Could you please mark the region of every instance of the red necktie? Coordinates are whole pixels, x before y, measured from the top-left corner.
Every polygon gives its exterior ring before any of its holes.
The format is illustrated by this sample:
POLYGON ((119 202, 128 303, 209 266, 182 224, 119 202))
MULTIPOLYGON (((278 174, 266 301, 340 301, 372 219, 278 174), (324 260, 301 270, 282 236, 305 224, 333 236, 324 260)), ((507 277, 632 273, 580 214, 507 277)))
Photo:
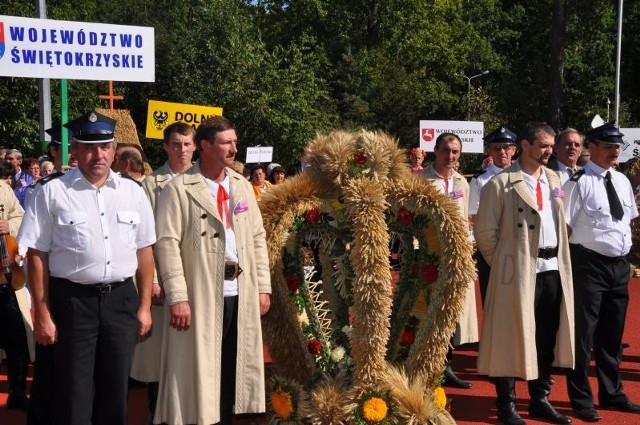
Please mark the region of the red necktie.
POLYGON ((220 217, 226 228, 230 228, 230 223, 228 209, 228 204, 229 196, 228 194, 222 185, 219 185, 217 196, 217 204, 218 210, 220 217))
POLYGON ((444 194, 448 196, 449 194, 448 187, 449 185, 448 178, 444 178, 444 194))
POLYGON ((543 199, 541 187, 539 178, 537 181, 536 192, 536 194, 538 209, 540 212, 543 208, 543 199))

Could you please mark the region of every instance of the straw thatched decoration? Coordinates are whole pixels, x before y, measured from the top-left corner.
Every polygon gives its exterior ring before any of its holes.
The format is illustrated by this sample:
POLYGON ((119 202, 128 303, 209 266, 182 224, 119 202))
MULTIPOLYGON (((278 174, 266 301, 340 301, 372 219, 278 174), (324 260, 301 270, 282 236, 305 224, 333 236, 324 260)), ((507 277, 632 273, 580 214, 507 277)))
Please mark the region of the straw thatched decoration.
MULTIPOLYGON (((138 147, 142 152, 142 147, 138 135, 137 128, 132 118, 129 110, 119 109, 109 110, 111 109, 96 108, 95 111, 116 120, 116 124, 114 136, 115 142, 119 145, 133 145, 138 147)), ((144 164, 144 174, 149 175, 152 171, 149 163, 145 161, 144 164)))
MULTIPOLYGON (((352 133, 338 131, 318 137, 308 145, 305 172, 287 180, 264 195, 260 204, 266 231, 272 278, 272 308, 263 321, 263 332, 273 360, 273 370, 278 379, 300 383, 310 395, 312 412, 298 423, 367 424, 376 407, 388 405, 386 416, 375 423, 390 424, 408 420, 412 423, 449 423, 435 418, 446 414, 433 407, 432 391, 438 384, 449 342, 459 316, 468 284, 473 281, 475 273, 465 218, 461 217, 458 207, 423 178, 411 175, 404 150, 398 148, 396 140, 385 134, 363 131, 352 133), (434 229, 438 246, 437 279, 428 285, 416 278, 408 278, 412 264, 402 264, 398 288, 393 295, 389 262, 390 232, 403 232, 404 252, 414 252, 407 246, 413 239, 426 246, 425 232, 427 223, 434 229), (388 357, 398 340, 398 330, 404 325, 405 313, 416 301, 418 294, 428 298, 424 317, 404 362, 405 378, 390 379, 388 357), (309 283, 302 272, 302 246, 311 240, 316 244, 318 261, 323 267, 320 283, 309 283), (425 391, 415 397, 418 402, 394 401, 395 394, 407 394, 407 388, 425 391), (318 376, 335 375, 336 371, 349 372, 347 379, 317 381, 318 376), (397 392, 389 388, 389 382, 401 383, 397 392), (414 406, 418 413, 404 411, 402 405, 414 406), (416 220, 406 220, 407 214, 416 220), (392 329, 397 330, 390 340, 392 329)), ((289 423, 283 418, 274 418, 271 423, 289 423)), ((414 262, 424 261, 407 255, 414 262)))

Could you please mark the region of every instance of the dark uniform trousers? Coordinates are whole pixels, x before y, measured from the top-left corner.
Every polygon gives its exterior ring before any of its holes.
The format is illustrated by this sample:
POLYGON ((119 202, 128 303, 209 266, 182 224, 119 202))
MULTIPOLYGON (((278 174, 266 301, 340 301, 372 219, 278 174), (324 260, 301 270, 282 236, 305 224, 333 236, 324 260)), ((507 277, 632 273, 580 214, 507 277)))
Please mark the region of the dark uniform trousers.
POLYGON ((571 244, 570 248, 574 285, 576 356, 575 369, 567 372, 568 391, 572 407, 577 411, 594 407, 593 396, 588 379, 588 371, 592 349, 595 358, 599 393, 599 403, 609 405, 624 402, 627 398, 623 391, 619 365, 622 358, 622 339, 628 301, 628 284, 630 276, 630 266, 626 257, 608 257, 587 249, 579 245, 571 244))
POLYGON ((54 425, 125 425, 127 421, 127 402, 128 380, 138 327, 136 315, 139 303, 138 293, 131 278, 113 287, 110 292, 100 290, 96 287, 78 284, 67 280, 51 277, 49 294, 51 313, 57 327, 58 337, 54 354, 56 390, 54 425))
POLYGON ((44 345, 36 344, 35 349, 35 362, 33 370, 33 378, 30 390, 29 409, 27 415, 27 425, 52 425, 54 417, 54 406, 56 389, 54 381, 54 345, 44 345))
POLYGON ((236 378, 236 364, 238 337, 237 325, 238 313, 238 296, 224 297, 223 329, 222 350, 221 387, 220 412, 221 418, 220 425, 232 425, 233 421, 233 406, 235 402, 236 378))
MULTIPOLYGON (((555 270, 537 273, 536 278, 534 305, 534 313, 536 328, 535 337, 537 356, 538 379, 528 381, 528 389, 531 400, 542 400, 549 396, 550 390, 550 384, 549 380, 554 359, 554 352, 560 319, 560 309, 563 296, 559 272, 555 270)), ((498 395, 497 405, 504 408, 508 402, 514 403, 515 378, 496 378, 496 387, 498 395)))
POLYGON ((26 381, 29 356, 25 326, 15 293, 10 289, 8 285, 0 285, 0 348, 4 349, 7 356, 7 372, 9 384, 9 396, 22 397, 26 396, 26 381))

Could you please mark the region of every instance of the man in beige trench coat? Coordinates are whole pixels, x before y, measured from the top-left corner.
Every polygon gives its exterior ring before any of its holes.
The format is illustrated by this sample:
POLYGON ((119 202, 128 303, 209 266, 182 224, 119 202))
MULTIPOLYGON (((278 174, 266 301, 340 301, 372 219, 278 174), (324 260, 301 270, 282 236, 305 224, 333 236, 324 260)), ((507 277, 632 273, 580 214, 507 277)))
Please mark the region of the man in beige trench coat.
POLYGON ((574 368, 574 316, 572 278, 562 192, 558 175, 544 166, 550 157, 554 143, 555 131, 545 123, 529 123, 522 134, 522 155, 516 163, 489 181, 482 190, 479 209, 475 224, 475 235, 478 248, 491 267, 478 360, 478 372, 495 378, 498 420, 508 425, 526 424, 515 409, 515 376, 527 380, 530 394, 529 413, 532 417, 555 423, 568 424, 571 420, 554 409, 548 401, 551 364, 561 367, 574 368))
POLYGON ((205 120, 198 128, 195 139, 201 158, 191 169, 171 181, 158 196, 157 217, 158 241, 156 245, 156 257, 170 315, 169 327, 164 330, 159 394, 154 423, 207 425, 216 423, 231 425, 233 413, 256 413, 265 411, 264 371, 260 317, 269 311, 271 290, 265 234, 260 213, 250 182, 230 168, 235 159, 237 139, 234 125, 222 116, 205 120))

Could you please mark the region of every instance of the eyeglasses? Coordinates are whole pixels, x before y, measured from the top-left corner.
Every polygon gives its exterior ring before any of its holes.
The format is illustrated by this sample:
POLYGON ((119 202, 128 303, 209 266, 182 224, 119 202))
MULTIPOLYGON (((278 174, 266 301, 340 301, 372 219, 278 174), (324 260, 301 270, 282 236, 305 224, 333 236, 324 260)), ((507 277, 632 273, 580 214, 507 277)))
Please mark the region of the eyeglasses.
POLYGON ((30 171, 40 171, 40 168, 38 167, 32 167, 27 169, 30 171))

